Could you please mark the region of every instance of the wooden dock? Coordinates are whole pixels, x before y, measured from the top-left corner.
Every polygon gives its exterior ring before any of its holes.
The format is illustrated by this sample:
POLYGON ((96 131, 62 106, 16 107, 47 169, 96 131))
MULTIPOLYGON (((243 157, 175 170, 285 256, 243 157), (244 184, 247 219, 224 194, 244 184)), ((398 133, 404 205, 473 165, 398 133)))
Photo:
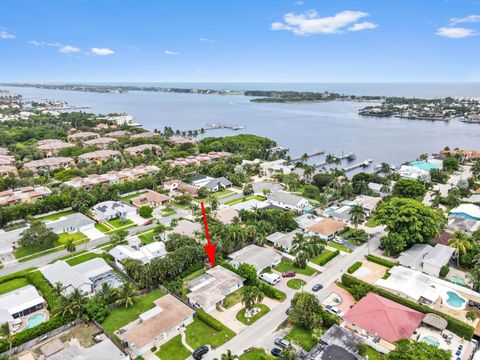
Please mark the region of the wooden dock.
POLYGON ((364 161, 360 163, 359 163, 343 168, 343 171, 348 172, 355 169, 362 167, 365 168, 365 167, 369 167, 373 161, 372 159, 368 159, 364 161))
POLYGON ((306 156, 307 159, 321 155, 325 153, 325 151, 323 150, 318 150, 318 149, 308 153, 302 155, 302 156, 292 159, 292 161, 299 161, 306 156))

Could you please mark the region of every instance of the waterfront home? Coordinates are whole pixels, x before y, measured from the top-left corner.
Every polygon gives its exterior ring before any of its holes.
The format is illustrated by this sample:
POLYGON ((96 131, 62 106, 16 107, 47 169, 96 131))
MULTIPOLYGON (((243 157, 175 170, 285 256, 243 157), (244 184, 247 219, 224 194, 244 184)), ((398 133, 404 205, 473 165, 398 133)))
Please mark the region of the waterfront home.
POLYGON ((166 204, 170 201, 170 197, 152 190, 146 190, 148 191, 136 197, 131 200, 132 205, 138 208, 142 206, 149 206, 154 208, 158 206, 166 204))
POLYGON ((129 155, 136 156, 144 156, 146 152, 147 151, 154 152, 157 154, 161 154, 161 148, 159 145, 151 144, 141 144, 141 145, 125 148, 124 153, 129 155))
POLYGON ((227 152, 222 151, 220 152, 215 152, 203 153, 196 155, 191 155, 185 158, 179 158, 172 160, 166 160, 166 162, 172 166, 178 166, 182 167, 190 165, 197 165, 204 162, 208 162, 217 160, 223 158, 229 157, 231 154, 227 152))
POLYGON ((170 294, 167 294, 154 301, 154 307, 139 315, 137 319, 115 333, 127 347, 127 351, 137 357, 147 352, 150 353, 151 349, 158 347, 177 335, 193 322, 194 310, 170 294))
POLYGON ((471 235, 480 228, 480 221, 477 221, 463 217, 449 216, 446 228, 446 230, 450 232, 461 231, 471 235))
POLYGON ((267 202, 273 205, 281 208, 285 210, 292 210, 296 212, 301 212, 309 205, 308 200, 302 197, 290 193, 288 192, 281 191, 268 195, 267 202))
POLYGON ((409 339, 414 333, 416 329, 420 326, 425 315, 420 312, 373 293, 370 292, 365 296, 348 311, 344 317, 344 322, 343 326, 365 337, 375 338, 377 343, 381 346, 387 349, 392 349, 395 347, 394 343, 402 339, 409 339))
POLYGON ((82 141, 94 138, 96 138, 100 137, 100 134, 93 132, 78 132, 68 135, 68 141, 74 142, 78 141, 82 141))
POLYGON ((115 138, 107 137, 100 137, 98 138, 92 139, 84 142, 83 145, 86 146, 94 146, 98 148, 105 149, 111 144, 116 143, 119 141, 115 138))
POLYGON ((459 156, 462 162, 473 162, 477 159, 480 158, 480 151, 478 150, 472 150, 452 149, 448 149, 450 150, 442 149, 440 153, 441 157, 445 158, 445 157, 450 155, 453 156, 459 156))
POLYGON ((51 139, 45 139, 47 140, 42 140, 37 143, 37 150, 43 152, 48 156, 50 156, 58 154, 61 150, 73 147, 75 147, 75 144, 65 142, 61 140, 51 139))
POLYGON ((235 209, 231 207, 222 207, 214 212, 215 219, 216 219, 225 225, 231 224, 234 220, 236 218, 239 216, 239 212, 235 209))
POLYGON ((480 207, 473 204, 462 204, 457 207, 451 210, 449 214, 449 216, 454 217, 460 217, 471 220, 475 221, 479 221, 480 219, 480 207))
POLYGON ((293 242, 295 238, 295 234, 302 233, 302 231, 297 229, 287 233, 276 232, 266 237, 266 243, 285 252, 290 252, 293 248, 293 242))
POLYGON ((18 176, 18 171, 16 167, 12 165, 0 165, 0 176, 3 177, 13 176, 14 177, 18 176))
POLYGON ((179 180, 172 180, 164 182, 163 187, 166 190, 170 192, 171 196, 175 196, 180 194, 184 192, 189 194, 193 196, 197 196, 198 190, 197 188, 191 185, 185 183, 179 180))
POLYGON ((51 171, 64 168, 68 168, 74 165, 74 160, 69 157, 51 157, 32 161, 23 164, 23 168, 26 170, 29 170, 36 173, 43 171, 51 171))
POLYGON ((287 161, 283 159, 268 162, 264 162, 260 164, 260 176, 264 176, 269 178, 275 175, 282 174, 289 174, 292 172, 293 166, 289 165, 286 165, 287 161))
POLYGON ((197 234, 203 232, 203 226, 199 223, 194 223, 190 221, 182 219, 183 220, 178 221, 177 225, 171 230, 166 232, 161 235, 164 240, 168 240, 170 235, 173 234, 177 234, 187 236, 192 238, 196 238, 197 234))
POLYGON ((429 171, 421 169, 417 167, 405 165, 402 165, 400 169, 397 172, 401 178, 412 179, 422 181, 428 181, 430 180, 430 176, 429 171))
POLYGON ((0 323, 8 323, 13 328, 14 324, 19 323, 14 320, 43 309, 46 305, 46 301, 39 293, 35 287, 31 285, 28 285, 23 287, 13 290, 4 294, 0 295, 0 323))
POLYGON ((62 291, 63 295, 67 296, 77 289, 86 295, 92 295, 96 290, 100 288, 102 283, 108 283, 114 288, 120 286, 123 282, 113 271, 113 269, 107 264, 103 258, 94 258, 94 259, 72 266, 62 260, 57 261, 45 267, 40 270, 47 281, 53 286, 57 283, 62 284, 62 291))
POLYGON ((369 184, 368 182, 368 187, 372 192, 381 197, 389 196, 393 188, 392 185, 387 185, 371 182, 369 184))
POLYGON ((168 139, 172 142, 177 145, 188 143, 195 145, 197 144, 197 141, 193 140, 194 139, 184 137, 176 136, 172 136, 168 139))
POLYGON ((135 139, 145 139, 159 137, 160 135, 160 134, 152 132, 151 132, 145 131, 147 132, 142 132, 137 134, 131 135, 130 138, 135 139))
POLYGON ((33 187, 29 186, 13 190, 7 190, 0 192, 0 205, 11 205, 19 203, 32 203, 41 198, 49 195, 52 193, 50 189, 46 187, 41 186, 33 187))
POLYGON ((189 303, 196 308, 202 308, 205 312, 209 313, 215 310, 217 306, 222 304, 224 299, 230 294, 243 286, 244 279, 235 273, 219 265, 218 265, 208 270, 202 275, 192 280, 188 285, 189 292, 187 296, 189 303))
POLYGON ((442 244, 437 244, 433 247, 427 244, 415 244, 407 250, 401 253, 398 261, 400 265, 419 271, 423 272, 429 275, 439 277, 441 268, 448 265, 456 249, 442 244))
POLYGON ((112 220, 117 218, 126 219, 136 214, 136 208, 122 202, 118 201, 106 201, 97 204, 93 206, 92 211, 97 218, 101 221, 107 221, 112 220))
POLYGON ((91 219, 83 214, 79 213, 74 213, 74 214, 61 217, 57 220, 53 220, 44 221, 46 227, 52 230, 55 234, 68 233, 87 232, 95 228, 95 221, 91 219))
POLYGON ((122 263, 124 259, 132 259, 140 261, 143 264, 148 264, 152 259, 157 258, 161 258, 166 255, 165 244, 162 242, 158 242, 156 241, 151 243, 141 246, 119 245, 111 249, 109 253, 114 259, 117 266, 121 269, 123 269, 123 265, 122 263))
POLYGON ((229 263, 235 267, 237 267, 241 264, 248 264, 253 266, 256 270, 259 275, 264 269, 273 267, 279 265, 283 256, 278 253, 272 249, 259 246, 254 244, 250 244, 239 250, 235 252, 228 255, 229 263))
POLYGON ((90 163, 95 162, 98 164, 100 164, 105 161, 112 158, 114 159, 117 158, 117 159, 121 157, 121 155, 119 151, 113 150, 100 150, 96 151, 83 154, 78 157, 79 161, 82 161, 86 163, 90 163))
POLYGON ((347 226, 342 222, 341 222, 327 218, 325 218, 310 226, 306 229, 310 234, 314 235, 314 234, 318 235, 323 239, 330 240, 334 238, 338 233, 347 226))

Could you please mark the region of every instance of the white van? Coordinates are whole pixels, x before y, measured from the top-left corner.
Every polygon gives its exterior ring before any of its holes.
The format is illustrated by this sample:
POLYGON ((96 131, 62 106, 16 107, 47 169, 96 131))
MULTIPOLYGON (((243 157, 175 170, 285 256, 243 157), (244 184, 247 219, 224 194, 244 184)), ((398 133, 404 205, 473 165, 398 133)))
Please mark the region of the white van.
POLYGON ((270 273, 263 273, 258 277, 262 280, 271 285, 275 285, 279 282, 280 282, 281 277, 279 275, 270 273))

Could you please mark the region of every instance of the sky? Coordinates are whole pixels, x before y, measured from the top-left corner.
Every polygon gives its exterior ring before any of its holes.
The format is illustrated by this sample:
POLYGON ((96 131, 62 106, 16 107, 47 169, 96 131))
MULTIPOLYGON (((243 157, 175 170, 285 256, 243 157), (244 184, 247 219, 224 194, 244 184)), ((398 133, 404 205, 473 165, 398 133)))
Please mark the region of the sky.
POLYGON ((447 82, 480 81, 480 0, 233 0, 20 0, 0 0, 0 82, 447 82))

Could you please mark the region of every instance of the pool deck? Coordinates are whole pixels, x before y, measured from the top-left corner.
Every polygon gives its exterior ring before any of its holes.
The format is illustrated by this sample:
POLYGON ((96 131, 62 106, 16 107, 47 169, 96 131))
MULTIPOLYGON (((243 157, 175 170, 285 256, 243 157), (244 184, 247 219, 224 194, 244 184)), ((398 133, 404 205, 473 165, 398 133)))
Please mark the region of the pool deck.
POLYGON ((447 330, 440 331, 427 326, 420 326, 411 337, 412 340, 418 341, 427 336, 432 337, 438 340, 439 344, 439 348, 446 350, 452 351, 452 359, 456 359, 455 353, 460 345, 464 346, 460 358, 463 360, 468 360, 473 350, 473 346, 470 342, 463 339, 458 336, 447 330), (442 334, 452 335, 449 343, 442 336, 442 334))
POLYGON ((47 309, 44 309, 37 311, 26 316, 20 317, 21 321, 22 321, 18 330, 17 333, 22 331, 26 329, 28 325, 28 318, 29 318, 34 315, 39 314, 44 314, 45 316, 43 323, 44 322, 48 321, 50 317, 50 315, 47 309))

